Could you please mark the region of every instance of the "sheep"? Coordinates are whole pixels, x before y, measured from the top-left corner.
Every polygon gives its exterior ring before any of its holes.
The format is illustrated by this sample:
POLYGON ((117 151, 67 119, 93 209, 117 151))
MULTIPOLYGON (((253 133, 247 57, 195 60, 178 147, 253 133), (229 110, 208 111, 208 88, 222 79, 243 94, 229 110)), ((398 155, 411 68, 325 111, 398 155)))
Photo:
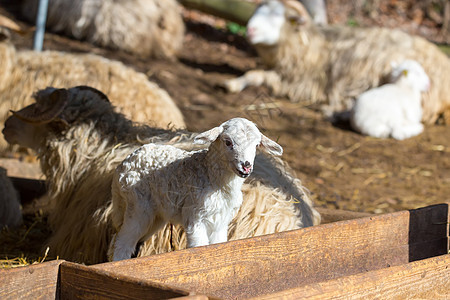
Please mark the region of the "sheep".
POLYGON ((291 101, 309 104, 317 103, 322 105, 327 116, 351 108, 356 97, 366 90, 380 85, 390 70, 390 62, 411 59, 418 61, 423 67, 430 78, 432 88, 423 95, 423 123, 434 124, 443 113, 446 124, 450 123, 450 59, 434 45, 421 37, 409 35, 401 31, 384 28, 355 28, 339 26, 327 26, 317 27, 312 21, 301 4, 296 1, 287 0, 283 1, 266 0, 254 13, 247 25, 248 42, 253 45, 267 70, 250 70, 242 76, 225 82, 225 87, 231 92, 238 92, 250 85, 267 85, 274 95, 288 97, 291 101))
MULTIPOLYGON (((1 41, 0 46, 0 63, 2 67, 0 74, 0 130, 8 116, 9 110, 16 110, 31 103, 30 95, 37 90, 51 86, 56 86, 61 88, 87 84, 93 87, 100 89, 109 96, 119 111, 135 121, 151 123, 153 126, 165 128, 171 126, 178 128, 185 128, 185 123, 182 114, 167 92, 148 80, 144 74, 135 71, 119 62, 110 60, 91 54, 72 54, 54 51, 46 51, 39 53, 31 51, 18 51, 7 41, 1 41)), ((6 149, 7 143, 0 138, 0 152, 6 149)))
POLYGON ((358 96, 350 114, 350 123, 355 130, 367 135, 379 138, 386 138, 390 136, 398 140, 402 140, 420 134, 423 130, 423 126, 421 122, 422 117, 421 92, 426 92, 430 86, 429 78, 419 63, 413 60, 406 60, 398 65, 393 64, 393 68, 390 77, 390 83, 369 90, 358 96))
MULTIPOLYGON (((100 91, 87 87, 75 87, 68 89, 60 89, 48 88, 35 93, 36 102, 16 112, 6 121, 3 134, 8 142, 34 149, 38 154, 42 170, 46 177, 51 208, 48 218, 49 224, 53 231, 46 245, 50 247, 50 255, 57 256, 67 260, 91 264, 107 261, 107 250, 114 232, 111 218, 112 214, 111 187, 115 168, 134 150, 146 143, 171 144, 185 150, 193 150, 192 141, 194 134, 180 130, 160 129, 134 123, 116 111, 100 91)), ((244 202, 229 227, 228 239, 236 239, 300 228, 320 224, 320 216, 314 208, 306 190, 299 179, 294 177, 288 165, 278 157, 257 153, 255 160, 255 166, 253 172, 242 187, 244 202)), ((186 247, 186 235, 180 226, 167 224, 159 232, 148 239, 139 249, 138 256, 162 253, 186 247)))
MULTIPOLYGON (((86 40, 98 46, 121 50, 143 57, 154 57, 174 59, 182 47, 185 29, 181 14, 181 10, 176 0, 167 0, 163 1, 153 0, 81 0, 77 1, 67 0, 50 0, 46 25, 52 31, 62 33, 80 40, 86 40)), ((38 6, 38 0, 25 0, 21 6, 22 14, 27 20, 34 22, 38 6)))
POLYGON ((262 134, 254 123, 242 118, 234 118, 195 137, 194 143, 202 144, 211 143, 209 149, 192 152, 185 151, 170 145, 147 144, 134 151, 117 167, 112 184, 112 220, 117 233, 110 247, 109 255, 114 261, 131 258, 138 242, 153 234, 163 225, 168 222, 182 225, 187 235, 187 247, 196 247, 227 241, 228 225, 242 204, 243 198, 241 190, 244 181, 252 172, 257 146, 273 155, 282 155, 282 147, 262 134))
POLYGON ((19 226, 23 221, 21 209, 19 196, 11 180, 7 175, 6 169, 0 167, 0 231, 3 227, 7 226, 11 228, 19 226))

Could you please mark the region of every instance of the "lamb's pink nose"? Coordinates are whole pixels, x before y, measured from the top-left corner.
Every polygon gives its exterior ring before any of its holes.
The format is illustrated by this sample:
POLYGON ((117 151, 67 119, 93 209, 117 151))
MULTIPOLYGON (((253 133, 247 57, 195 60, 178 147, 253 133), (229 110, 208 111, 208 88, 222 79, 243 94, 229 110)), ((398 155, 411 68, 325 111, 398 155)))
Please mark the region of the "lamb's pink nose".
POLYGON ((248 174, 251 172, 252 168, 251 163, 247 161, 244 163, 242 163, 242 167, 245 173, 248 174))

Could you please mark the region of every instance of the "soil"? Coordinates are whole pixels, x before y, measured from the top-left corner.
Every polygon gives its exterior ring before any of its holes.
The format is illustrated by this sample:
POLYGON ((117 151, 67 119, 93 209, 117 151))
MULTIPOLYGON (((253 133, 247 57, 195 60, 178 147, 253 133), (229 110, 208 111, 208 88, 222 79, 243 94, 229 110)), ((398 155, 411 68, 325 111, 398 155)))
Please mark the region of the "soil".
MULTIPOLYGON (((169 93, 183 112, 189 130, 196 131, 206 130, 232 117, 241 116, 253 120, 267 136, 278 141, 284 148, 283 158, 288 161, 311 194, 316 206, 365 212, 382 213, 414 208, 450 201, 450 126, 439 125, 427 126, 423 134, 403 141, 370 138, 352 131, 346 123, 332 124, 322 116, 316 108, 292 103, 286 99, 272 97, 265 88, 249 88, 238 94, 229 94, 220 88, 220 83, 261 65, 255 53, 242 36, 234 35, 224 29, 218 29, 191 18, 186 20, 187 26, 184 48, 178 61, 139 59, 125 53, 98 48, 86 43, 49 33, 45 37, 45 49, 79 52, 91 52, 120 61, 148 75, 149 79, 156 82, 169 93)), ((21 37, 16 36, 12 39, 18 48, 31 48, 31 36, 21 37)), ((435 28, 434 33, 438 36, 439 30, 435 28)))

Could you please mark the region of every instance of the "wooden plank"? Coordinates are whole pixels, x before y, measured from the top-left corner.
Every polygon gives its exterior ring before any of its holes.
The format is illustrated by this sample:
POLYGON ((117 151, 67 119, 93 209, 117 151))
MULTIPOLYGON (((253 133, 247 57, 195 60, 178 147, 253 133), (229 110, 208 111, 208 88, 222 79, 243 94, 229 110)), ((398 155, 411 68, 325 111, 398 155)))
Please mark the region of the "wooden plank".
POLYGON ((443 255, 449 253, 449 221, 450 219, 449 204, 438 204, 410 211, 409 244, 409 260, 414 261, 427 258, 431 256, 443 255))
POLYGON ((297 288, 263 296, 260 296, 256 299, 413 299, 450 299, 450 254, 445 255, 414 262, 399 266, 372 271, 312 284, 297 288))
MULTIPOLYGON (((409 263, 411 254, 410 245, 410 228, 415 228, 419 224, 428 228, 448 227, 448 207, 448 203, 410 212, 406 211, 360 219, 333 223, 309 228, 220 244, 183 250, 170 253, 125 261, 97 265, 90 268, 109 271, 115 274, 126 274, 138 280, 150 280, 175 287, 188 289, 199 293, 227 299, 257 296, 360 273, 409 263), (429 219, 429 215, 442 216, 446 215, 435 211, 447 211, 446 217, 441 220, 437 217, 429 219)), ((437 234, 419 236, 424 240, 412 240, 417 247, 425 247, 429 244, 441 244, 442 248, 423 251, 430 257, 449 250, 444 242, 448 240, 448 233, 438 230, 437 234)))
POLYGON ((66 262, 61 265, 60 272, 60 298, 63 299, 164 299, 180 297, 188 297, 185 299, 209 299, 205 296, 197 295, 190 295, 189 292, 179 289, 174 289, 148 280, 144 281, 139 281, 124 275, 115 275, 107 271, 93 269, 85 266, 73 263, 66 262))
POLYGON ((8 176, 13 177, 17 177, 31 179, 36 179, 41 180, 45 178, 41 170, 38 162, 28 162, 20 161, 16 159, 6 158, 0 158, 0 167, 6 168, 8 176))
POLYGON ((55 299, 57 291, 58 273, 59 267, 63 260, 55 260, 57 261, 45 262, 45 263, 11 269, 0 269, 0 299, 15 299, 55 299))

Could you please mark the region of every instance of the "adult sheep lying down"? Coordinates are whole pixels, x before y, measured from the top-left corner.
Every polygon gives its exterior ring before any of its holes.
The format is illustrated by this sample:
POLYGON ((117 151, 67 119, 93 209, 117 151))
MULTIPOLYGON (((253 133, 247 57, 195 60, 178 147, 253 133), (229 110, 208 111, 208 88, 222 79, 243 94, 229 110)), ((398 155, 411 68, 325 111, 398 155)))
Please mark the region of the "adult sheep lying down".
MULTIPOLYGON (((50 29, 81 40, 86 40, 99 46, 126 51, 144 57, 152 56, 170 58, 174 58, 182 46, 185 28, 178 3, 174 0, 76 0, 50 0, 46 25, 50 29)), ((25 0, 22 4, 22 15, 33 23, 36 17, 39 0, 25 0)))
MULTIPOLYGON (((114 171, 126 156, 145 143, 169 144, 188 150, 192 149, 192 139, 196 135, 181 131, 173 131, 136 124, 115 111, 105 95, 99 91, 88 87, 75 87, 68 89, 60 89, 48 88, 37 93, 35 103, 13 114, 6 122, 3 134, 8 142, 31 148, 38 153, 42 170, 48 181, 50 201, 53 207, 49 215, 49 223, 53 232, 47 244, 50 248, 51 254, 69 260, 92 264, 106 261, 108 248, 113 232, 112 224, 111 185, 114 171)), ((255 160, 255 167, 252 174, 243 185, 243 204, 229 226, 228 239, 237 239, 309 226, 320 223, 320 218, 299 179, 294 177, 285 162, 278 158, 258 153, 255 160)), ((167 225, 141 245, 138 257, 186 247, 185 235, 180 227, 167 225)))
POLYGON ((390 70, 390 61, 415 60, 421 64, 432 81, 430 90, 423 95, 423 122, 433 125, 442 113, 446 123, 450 125, 450 59, 434 45, 423 38, 410 35, 398 30, 383 28, 357 28, 333 26, 318 27, 314 24, 301 4, 292 0, 277 1, 267 0, 255 11, 247 26, 248 40, 254 46, 267 69, 249 71, 241 77, 227 81, 226 86, 230 91, 237 92, 250 85, 267 85, 276 95, 289 97, 290 101, 308 103, 324 103, 329 114, 351 108, 354 98, 369 89, 380 85, 390 70))
MULTIPOLYGON (((23 50, 18 50, 6 40, 2 40, 0 44, 0 127, 2 127, 11 109, 16 110, 32 103, 31 95, 37 90, 52 86, 62 88, 86 84, 99 89, 109 96, 118 110, 134 121, 141 122, 148 122, 157 127, 165 128, 172 126, 179 128, 185 128, 183 116, 178 108, 167 92, 148 80, 145 74, 136 71, 117 61, 113 61, 93 54, 75 54, 53 51, 38 52, 23 50)), ((1 137, 0 142, 0 150, 4 150, 7 144, 1 137)))

